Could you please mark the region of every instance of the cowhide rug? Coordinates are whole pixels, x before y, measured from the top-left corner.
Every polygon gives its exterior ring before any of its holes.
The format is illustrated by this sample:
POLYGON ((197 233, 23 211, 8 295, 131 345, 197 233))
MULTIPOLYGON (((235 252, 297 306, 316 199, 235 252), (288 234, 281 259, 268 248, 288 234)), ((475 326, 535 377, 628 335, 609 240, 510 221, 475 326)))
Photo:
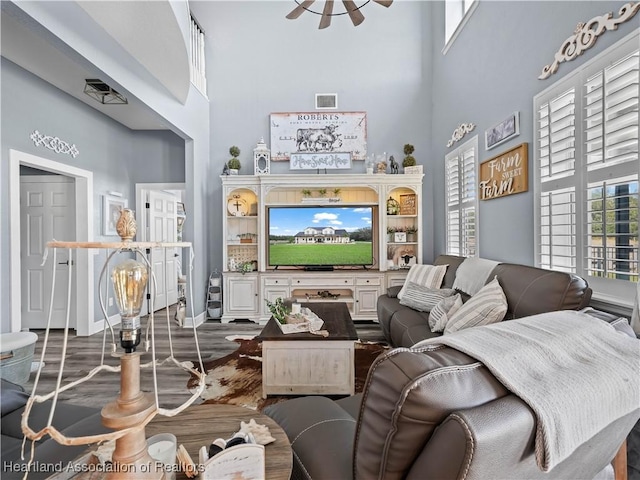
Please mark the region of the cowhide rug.
MULTIPOLYGON (((204 403, 231 404, 242 406, 260 411, 266 406, 294 397, 290 396, 270 396, 266 399, 262 399, 262 359, 261 342, 251 339, 236 338, 232 340, 239 343, 239 348, 230 354, 215 360, 203 360, 206 373, 206 387, 202 395, 204 403)), ((364 343, 356 342, 355 351, 355 392, 361 392, 370 366, 376 357, 388 347, 378 343, 364 343)), ((192 387, 195 381, 191 378, 188 387, 192 387)))

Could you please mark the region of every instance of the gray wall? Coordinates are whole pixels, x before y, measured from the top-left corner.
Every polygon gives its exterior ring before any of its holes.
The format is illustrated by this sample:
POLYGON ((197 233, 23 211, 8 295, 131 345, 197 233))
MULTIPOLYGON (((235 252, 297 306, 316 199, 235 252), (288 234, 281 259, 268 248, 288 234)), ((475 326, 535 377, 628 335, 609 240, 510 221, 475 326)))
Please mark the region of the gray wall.
POLYGON ((533 97, 640 26, 640 16, 619 26, 618 30, 604 33, 593 47, 575 60, 561 64, 557 73, 545 80, 537 80, 542 68, 553 61, 554 55, 565 39, 572 35, 577 23, 612 11, 615 18, 624 1, 602 2, 531 2, 519 1, 503 2, 481 1, 467 24, 446 55, 441 54, 444 35, 444 3, 432 2, 433 94, 433 143, 430 150, 428 171, 435 178, 431 201, 434 206, 434 242, 436 254, 445 250, 444 185, 444 156, 452 150, 445 146, 455 128, 462 122, 476 123, 476 129, 457 145, 477 134, 479 138, 479 158, 481 162, 524 142, 529 142, 529 192, 480 202, 479 219, 480 256, 497 260, 534 265, 535 259, 534 249, 533 146, 533 97), (520 111, 520 136, 489 151, 485 150, 484 131, 501 121, 514 111, 520 111))
MULTIPOLYGON (((284 18, 296 4, 292 2, 190 2, 192 10, 206 32, 207 67, 211 120, 211 180, 216 187, 211 201, 213 224, 211 251, 214 269, 221 266, 221 190, 218 176, 229 157, 228 150, 232 144, 241 148, 242 174, 253 174, 252 151, 262 135, 269 146, 269 113, 315 111, 315 93, 338 93, 338 111, 367 111, 368 152, 386 152, 401 160, 403 144, 412 143, 416 148, 415 157, 423 165, 428 157, 430 122, 428 103, 431 74, 423 60, 431 55, 423 39, 423 19, 425 2, 395 2, 389 10, 372 2, 363 9, 366 19, 356 30, 346 16, 335 17, 327 30, 318 30, 319 16, 307 13, 294 20, 284 18)), ((288 162, 272 162, 272 173, 289 173, 288 162)), ((357 161, 350 173, 364 173, 364 162, 357 161)), ((428 174, 425 183, 431 184, 428 174)))
MULTIPOLYGON (((93 233, 96 240, 101 240, 101 217, 102 195, 109 191, 122 192, 129 200, 129 206, 135 208, 135 182, 185 182, 185 154, 184 141, 169 131, 131 131, 2 57, 1 111, 2 125, 0 181, 2 185, 0 207, 2 227, 0 236, 2 261, 2 271, 1 332, 10 331, 10 302, 7 287, 9 280, 9 223, 8 178, 9 149, 14 149, 94 172, 94 215, 93 233), (53 135, 76 145, 80 153, 75 159, 68 155, 56 153, 43 147, 36 147, 28 136, 36 129, 44 134, 53 135)), ((103 259, 100 254, 95 257, 95 273, 99 275, 103 259)), ((96 318, 102 318, 97 310, 96 318)))

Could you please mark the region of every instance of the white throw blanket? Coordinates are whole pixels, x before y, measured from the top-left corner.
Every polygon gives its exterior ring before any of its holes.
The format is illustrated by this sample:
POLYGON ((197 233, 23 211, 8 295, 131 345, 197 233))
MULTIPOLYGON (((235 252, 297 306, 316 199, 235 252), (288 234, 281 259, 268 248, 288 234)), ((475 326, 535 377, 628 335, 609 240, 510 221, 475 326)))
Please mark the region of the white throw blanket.
POLYGON ((423 341, 416 345, 441 344, 450 346, 480 360, 505 387, 529 405, 537 417, 535 448, 538 466, 544 471, 549 471, 569 456, 578 447, 614 421, 640 408, 640 341, 617 331, 607 323, 583 313, 572 311, 557 311, 460 331, 449 335, 423 341))
POLYGON ((468 257, 458 267, 456 271, 456 278, 452 287, 471 296, 475 295, 485 284, 491 272, 500 263, 495 261, 474 257, 468 257))

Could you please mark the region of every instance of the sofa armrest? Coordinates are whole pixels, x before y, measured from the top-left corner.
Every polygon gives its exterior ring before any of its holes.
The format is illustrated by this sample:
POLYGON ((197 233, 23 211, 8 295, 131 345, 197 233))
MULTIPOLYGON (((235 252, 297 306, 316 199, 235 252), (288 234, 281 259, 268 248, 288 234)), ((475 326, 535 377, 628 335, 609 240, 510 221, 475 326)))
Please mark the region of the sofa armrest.
POLYGON ((398 294, 400 291, 402 287, 403 286, 392 286, 387 289, 387 296, 391 298, 397 298, 398 294))
POLYGON ((593 478, 593 472, 611 468, 609 463, 616 453, 624 436, 624 432, 629 430, 633 424, 634 413, 620 418, 582 445, 568 458, 549 472, 543 472, 536 463, 535 452, 536 418, 532 410, 515 395, 508 395, 480 407, 454 412, 439 426, 421 455, 414 464, 407 478, 434 478, 445 479, 465 478, 469 480, 478 480, 486 478, 501 478, 506 470, 512 478, 544 479, 549 478, 593 478), (446 462, 437 461, 446 456, 450 460, 446 462))
POLYGON ((623 317, 610 313, 595 309, 591 307, 586 307, 580 311, 589 315, 609 323, 618 331, 626 334, 632 337, 632 338, 636 338, 636 335, 629 323, 629 320, 623 317))
POLYGON ((283 428, 291 443, 294 455, 294 470, 292 478, 325 479, 344 479, 353 477, 353 447, 357 419, 353 417, 330 398, 318 396, 309 396, 297 398, 266 407, 262 412, 270 417, 283 428))

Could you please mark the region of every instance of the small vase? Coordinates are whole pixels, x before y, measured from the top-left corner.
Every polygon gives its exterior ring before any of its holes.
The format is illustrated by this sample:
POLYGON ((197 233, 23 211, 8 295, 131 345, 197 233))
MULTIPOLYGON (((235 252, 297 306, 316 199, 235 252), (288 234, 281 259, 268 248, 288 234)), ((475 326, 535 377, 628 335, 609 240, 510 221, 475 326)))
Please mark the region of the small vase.
POLYGON ((134 214, 132 210, 128 209, 121 209, 119 218, 116 224, 116 231, 123 241, 132 241, 136 234, 137 230, 137 226, 134 214))

